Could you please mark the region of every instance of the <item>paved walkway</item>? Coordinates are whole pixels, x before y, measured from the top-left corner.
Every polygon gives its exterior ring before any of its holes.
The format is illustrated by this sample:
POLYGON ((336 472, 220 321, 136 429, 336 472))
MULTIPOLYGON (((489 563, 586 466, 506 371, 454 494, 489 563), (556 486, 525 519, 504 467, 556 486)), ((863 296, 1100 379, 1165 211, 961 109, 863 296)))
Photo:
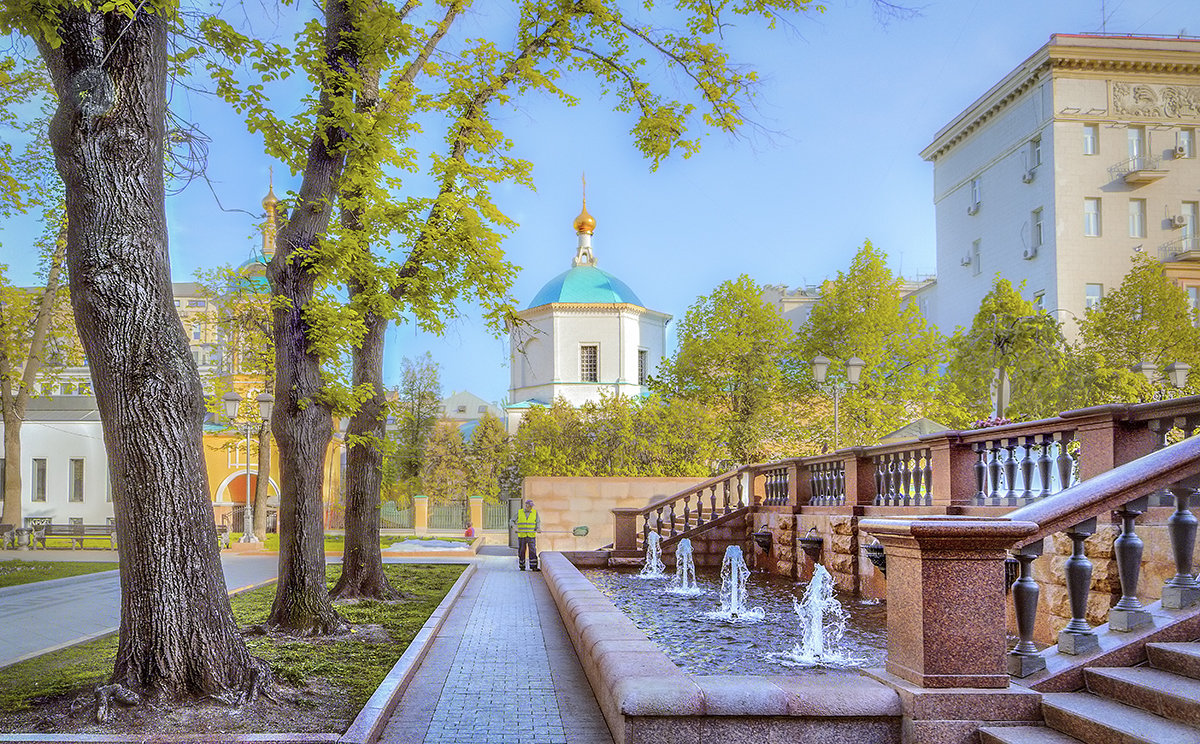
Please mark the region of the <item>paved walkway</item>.
MULTIPOLYGON (((0 668, 24 659, 115 631, 120 623, 120 589, 118 572, 114 570, 54 580, 0 588, 0 628, 20 630, 0 634, 0 668)), ((221 557, 227 588, 234 589, 266 581, 277 574, 277 556, 243 556, 227 554, 221 557)), ((25 560, 112 560, 113 551, 51 551, 0 551, 6 559, 12 554, 25 560)))
POLYGON ((518 571, 512 549, 485 547, 477 560, 478 568, 446 620, 379 740, 385 744, 611 744, 611 737, 553 601, 539 573, 518 571))

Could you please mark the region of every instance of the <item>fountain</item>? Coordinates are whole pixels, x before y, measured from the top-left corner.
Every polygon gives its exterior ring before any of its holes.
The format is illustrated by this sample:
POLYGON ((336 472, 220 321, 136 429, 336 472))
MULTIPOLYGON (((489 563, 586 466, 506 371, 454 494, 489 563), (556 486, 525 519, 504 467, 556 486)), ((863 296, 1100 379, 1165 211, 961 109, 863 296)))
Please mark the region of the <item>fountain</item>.
POLYGON ((676 546, 675 552, 676 562, 676 569, 672 584, 673 585, 665 590, 670 593, 685 596, 698 596, 704 592, 697 584, 693 556, 693 551, 690 539, 684 537, 676 546))
POLYGON ((865 660, 849 656, 840 644, 846 629, 847 612, 834 596, 834 583, 828 571, 818 563, 800 602, 793 599, 794 609, 800 620, 800 639, 791 651, 775 656, 784 664, 809 667, 815 666, 838 667, 861 665, 865 660))
POLYGON ((761 607, 746 608, 746 582, 750 573, 744 559, 741 547, 731 544, 726 550, 723 560, 721 572, 721 607, 718 611, 707 613, 710 618, 734 621, 760 621, 766 615, 761 607))
POLYGON ((646 555, 644 565, 639 575, 642 579, 662 579, 667 577, 664 564, 661 559, 661 536, 656 532, 649 532, 646 537, 646 555))

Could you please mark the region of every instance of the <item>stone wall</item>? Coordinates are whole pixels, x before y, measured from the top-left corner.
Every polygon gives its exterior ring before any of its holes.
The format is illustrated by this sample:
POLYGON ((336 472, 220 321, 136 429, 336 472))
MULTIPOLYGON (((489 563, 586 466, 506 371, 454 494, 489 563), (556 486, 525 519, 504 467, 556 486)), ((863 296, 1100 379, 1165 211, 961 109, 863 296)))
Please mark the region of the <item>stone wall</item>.
MULTIPOLYGON (((737 515, 729 518, 690 538, 693 548, 693 560, 697 569, 720 569, 726 549, 731 545, 740 545, 749 565, 755 550, 750 535, 751 520, 746 515, 737 515)), ((673 571, 674 561, 674 543, 663 550, 663 561, 668 567, 668 571, 673 571)))
POLYGON ((538 539, 538 550, 586 551, 598 549, 612 542, 614 534, 612 508, 641 508, 680 492, 703 481, 702 478, 529 477, 524 479, 522 489, 523 499, 533 499, 541 519, 543 532, 538 539), (570 531, 579 526, 587 526, 589 530, 587 537, 574 537, 570 531))
POLYGON ((748 563, 756 569, 769 573, 793 578, 797 577, 797 565, 795 547, 796 527, 796 516, 792 512, 791 507, 761 507, 753 516, 751 533, 766 531, 771 533, 772 537, 770 552, 765 552, 755 544, 751 535, 750 543, 753 554, 753 563, 748 558, 748 563))

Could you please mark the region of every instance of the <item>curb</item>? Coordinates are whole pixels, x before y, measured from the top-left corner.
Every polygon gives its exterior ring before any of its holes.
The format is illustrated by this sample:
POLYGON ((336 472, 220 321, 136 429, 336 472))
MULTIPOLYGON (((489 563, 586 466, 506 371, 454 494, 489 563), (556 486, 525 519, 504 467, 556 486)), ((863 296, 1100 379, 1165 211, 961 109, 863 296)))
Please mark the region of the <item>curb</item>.
POLYGON ((114 563, 113 569, 33 582, 0 588, 0 598, 16 596, 48 587, 52 588, 72 585, 87 582, 119 570, 114 563))

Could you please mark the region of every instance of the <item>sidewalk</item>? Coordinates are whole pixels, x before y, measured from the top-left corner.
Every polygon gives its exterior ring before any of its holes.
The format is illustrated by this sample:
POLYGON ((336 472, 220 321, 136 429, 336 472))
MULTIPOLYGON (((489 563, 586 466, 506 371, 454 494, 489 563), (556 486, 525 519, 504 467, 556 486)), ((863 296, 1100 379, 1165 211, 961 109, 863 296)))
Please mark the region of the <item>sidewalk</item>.
MULTIPOLYGON (((0 634, 0 668, 25 659, 115 631, 120 623, 120 585, 118 572, 113 570, 60 579, 0 588, 0 627, 18 631, 0 634)), ((276 576, 278 559, 274 556, 239 556, 225 555, 222 559, 226 585, 230 590, 265 581, 276 576)), ((115 558, 115 551, 4 551, 0 554, 18 553, 23 560, 102 560, 115 558)))
POLYGON ((513 550, 488 546, 476 560, 478 569, 454 606, 378 741, 388 744, 611 744, 612 738, 548 590, 539 573, 518 571, 513 550))

